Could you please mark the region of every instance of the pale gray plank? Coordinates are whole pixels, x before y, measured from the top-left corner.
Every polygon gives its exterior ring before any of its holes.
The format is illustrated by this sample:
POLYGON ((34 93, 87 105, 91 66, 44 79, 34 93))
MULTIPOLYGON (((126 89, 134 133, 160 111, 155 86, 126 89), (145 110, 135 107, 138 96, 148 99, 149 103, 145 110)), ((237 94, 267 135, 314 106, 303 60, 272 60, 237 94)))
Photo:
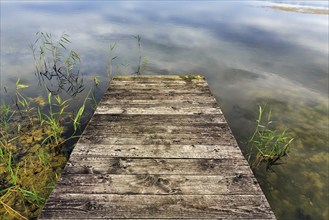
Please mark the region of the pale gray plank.
POLYGON ((120 195, 98 194, 68 194, 59 194, 55 197, 51 196, 47 207, 46 211, 42 213, 41 219, 52 218, 67 219, 80 217, 80 219, 99 218, 135 218, 139 219, 144 218, 196 218, 200 219, 211 218, 250 219, 272 219, 273 217, 270 209, 266 201, 265 196, 261 195, 120 195))
POLYGON ((197 107, 185 108, 187 107, 178 107, 164 106, 166 107, 161 106, 151 107, 153 106, 141 108, 127 107, 113 107, 110 105, 108 105, 100 103, 97 108, 95 112, 95 114, 142 114, 151 115, 155 114, 168 115, 188 115, 209 114, 222 114, 222 111, 217 107, 205 107, 205 108, 201 106, 197 107))
POLYGON ((75 148, 74 155, 82 155, 116 157, 121 157, 156 158, 214 158, 218 159, 229 158, 244 158, 238 146, 234 146, 206 145, 150 145, 114 145, 92 144, 85 144, 79 143, 75 148))
POLYGON ((136 194, 163 195, 167 194, 194 195, 226 195, 230 194, 235 195, 261 195, 262 193, 256 184, 257 182, 252 173, 248 170, 239 170, 235 173, 230 170, 223 170, 223 172, 219 174, 210 176, 204 175, 165 175, 151 174, 129 175, 97 174, 93 173, 93 171, 90 167, 90 174, 62 174, 61 179, 57 186, 55 193, 61 194, 72 193, 97 194, 136 194))

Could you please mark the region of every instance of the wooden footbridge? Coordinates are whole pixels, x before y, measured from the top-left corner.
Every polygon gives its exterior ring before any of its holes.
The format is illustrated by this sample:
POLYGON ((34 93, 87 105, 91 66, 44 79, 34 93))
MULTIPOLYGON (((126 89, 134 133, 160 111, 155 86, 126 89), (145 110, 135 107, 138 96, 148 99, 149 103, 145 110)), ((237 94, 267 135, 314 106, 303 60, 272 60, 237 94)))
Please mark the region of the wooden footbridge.
POLYGON ((254 176, 242 154, 222 113, 210 91, 207 83, 203 76, 153 76, 131 77, 114 77, 95 113, 74 149, 57 185, 50 197, 39 219, 183 219, 275 219, 270 207, 254 176))

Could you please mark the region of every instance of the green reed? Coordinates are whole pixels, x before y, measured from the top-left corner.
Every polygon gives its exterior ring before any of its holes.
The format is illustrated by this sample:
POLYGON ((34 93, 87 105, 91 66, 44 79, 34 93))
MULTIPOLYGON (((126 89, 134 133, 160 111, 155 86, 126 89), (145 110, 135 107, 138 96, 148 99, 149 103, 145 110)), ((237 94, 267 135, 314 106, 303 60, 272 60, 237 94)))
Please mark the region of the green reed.
POLYGON ((144 56, 142 54, 141 37, 140 35, 137 35, 133 37, 137 40, 137 41, 139 56, 138 60, 138 64, 137 71, 134 73, 137 75, 142 75, 142 73, 148 64, 149 63, 148 59, 144 56))
POLYGON ((41 148, 39 150, 38 148, 37 154, 38 158, 39 158, 41 163, 42 163, 43 166, 46 166, 48 162, 47 155, 46 157, 45 150, 41 148))
POLYGON ((86 102, 89 96, 90 92, 89 90, 89 92, 84 100, 83 104, 82 105, 79 109, 76 115, 73 120, 74 134, 78 129, 79 127, 80 129, 80 122, 83 114, 85 110, 86 102))
POLYGON ((28 88, 30 86, 23 84, 20 83, 20 78, 18 78, 16 82, 16 106, 19 107, 19 105, 20 105, 27 110, 28 108, 29 110, 30 103, 27 98, 26 98, 20 93, 20 89, 28 88))
POLYGON ((46 141, 51 140, 53 140, 55 144, 59 145, 59 142, 60 138, 64 131, 63 127, 61 126, 60 121, 58 118, 64 114, 64 110, 67 106, 66 104, 67 100, 63 102, 59 96, 55 97, 55 98, 57 102, 57 106, 60 107, 60 111, 56 112, 53 111, 52 95, 49 91, 48 96, 48 103, 49 109, 47 114, 45 113, 41 113, 39 108, 38 111, 38 117, 41 125, 46 124, 50 127, 52 132, 41 142, 42 146, 46 141))
POLYGON ((106 70, 108 77, 109 80, 113 75, 113 62, 117 57, 118 56, 114 56, 114 51, 116 47, 117 44, 115 43, 111 43, 108 49, 109 59, 106 65, 106 70))
POLYGON ((43 32, 37 32, 36 34, 37 38, 35 42, 30 44, 30 48, 31 48, 34 60, 35 67, 38 74, 41 73, 52 72, 58 74, 64 72, 69 76, 73 75, 75 69, 80 61, 80 56, 76 51, 72 50, 67 53, 67 47, 71 42, 68 35, 64 33, 60 36, 58 40, 54 40, 51 33, 43 32))
POLYGON ((273 122, 271 119, 272 115, 271 109, 267 114, 266 120, 264 120, 265 111, 265 107, 259 106, 259 111, 257 121, 256 119, 257 124, 255 130, 252 135, 248 142, 247 147, 249 150, 248 161, 252 168, 257 168, 262 162, 266 163, 266 169, 269 170, 274 165, 279 165, 278 161, 283 157, 287 155, 290 149, 290 145, 294 138, 289 138, 289 137, 286 131, 287 130, 279 131, 275 129, 271 129, 270 126, 273 122), (252 163, 251 161, 251 157, 256 154, 252 163))
POLYGON ((11 111, 11 109, 9 105, 5 105, 7 104, 3 102, 1 104, 0 114, 1 112, 0 123, 0 127, 7 131, 9 130, 9 123, 10 121, 13 117, 16 111, 11 111))
POLYGON ((35 42, 30 44, 34 61, 35 71, 40 83, 44 83, 49 91, 57 94, 64 90, 73 97, 84 90, 83 83, 83 79, 79 77, 80 75, 79 65, 81 61, 80 55, 74 50, 70 50, 69 46, 71 42, 68 35, 64 33, 57 39, 54 38, 51 33, 37 32, 35 42), (45 82, 45 79, 52 82, 47 86, 45 82), (52 87, 56 88, 54 91, 52 87))
POLYGON ((45 203, 46 201, 46 199, 38 195, 35 191, 36 190, 31 191, 22 189, 23 188, 19 188, 19 191, 22 192, 27 201, 31 203, 31 204, 35 204, 39 206, 45 203))

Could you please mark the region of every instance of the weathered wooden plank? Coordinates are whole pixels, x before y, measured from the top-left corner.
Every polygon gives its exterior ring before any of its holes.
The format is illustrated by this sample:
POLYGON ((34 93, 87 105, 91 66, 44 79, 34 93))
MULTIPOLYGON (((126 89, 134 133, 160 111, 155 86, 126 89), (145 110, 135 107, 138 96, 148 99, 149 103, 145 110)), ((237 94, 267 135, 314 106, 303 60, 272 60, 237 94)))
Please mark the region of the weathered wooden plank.
POLYGON ((172 81, 164 80, 148 80, 138 81, 138 83, 131 83, 134 81, 121 81, 113 80, 111 84, 112 87, 121 88, 119 87, 128 88, 136 88, 155 87, 184 87, 184 88, 188 87, 207 86, 208 86, 207 82, 203 80, 201 80, 193 81, 193 83, 189 81, 183 80, 176 80, 172 81))
POLYGON ((210 134, 214 133, 223 134, 227 129, 226 130, 227 125, 226 124, 211 126, 168 126, 164 125, 144 126, 119 126, 114 124, 108 123, 108 125, 98 125, 90 124, 88 128, 93 131, 94 130, 99 130, 107 133, 107 135, 109 131, 111 134, 118 133, 134 133, 141 134, 139 133, 150 134, 158 134, 156 133, 169 134, 171 133, 176 134, 192 134, 196 132, 196 133, 203 134, 210 134))
POLYGON ((115 76, 113 79, 113 81, 118 81, 137 82, 152 82, 154 81, 159 82, 166 81, 177 82, 181 81, 186 83, 190 82, 193 83, 201 81, 205 81, 205 77, 200 75, 187 75, 189 76, 183 75, 164 75, 158 76, 156 75, 152 76, 148 76, 144 75, 146 76, 115 76))
POLYGON ((98 125, 103 125, 114 124, 120 126, 141 126, 164 125, 173 126, 177 125, 186 126, 186 125, 197 126, 211 126, 215 125, 222 126, 222 124, 227 124, 223 115, 200 115, 197 117, 193 115, 133 115, 111 115, 95 114, 90 121, 89 124, 98 125))
POLYGON ((67 219, 80 217, 80 219, 99 218, 135 218, 139 219, 146 218, 171 218, 175 219, 182 218, 195 218, 199 219, 212 218, 225 218, 236 219, 240 218, 259 219, 274 219, 264 195, 120 195, 98 194, 68 194, 56 194, 56 196, 51 195, 47 205, 47 211, 42 213, 41 219, 50 218, 67 219))
POLYGON ((121 98, 114 97, 110 97, 110 98, 101 103, 103 103, 116 106, 119 105, 128 106, 126 105, 139 106, 148 106, 146 105, 155 106, 177 106, 181 107, 186 106, 191 107, 195 107, 199 105, 216 106, 216 102, 214 100, 208 99, 204 99, 200 98, 199 100, 190 100, 168 99, 162 99, 152 100, 140 99, 139 100, 137 96, 134 100, 121 99, 121 98))
POLYGON ((111 83, 111 85, 115 86, 116 85, 124 85, 128 86, 141 85, 151 85, 170 86, 175 86, 179 85, 181 86, 185 86, 188 84, 195 84, 195 85, 199 84, 203 84, 208 83, 203 80, 194 80, 192 81, 180 80, 154 79, 135 79, 131 80, 113 80, 111 83))
POLYGON ((195 195, 226 195, 230 194, 235 195, 260 195, 263 193, 256 184, 257 182, 250 171, 246 170, 235 173, 230 170, 226 171, 225 170, 220 174, 210 176, 208 175, 165 175, 151 174, 129 175, 95 174, 91 168, 90 170, 90 174, 62 174, 61 179, 55 192, 59 194, 68 193, 103 194, 139 194, 160 195, 164 194, 195 195))
POLYGON ((230 172, 234 173, 241 172, 250 172, 249 166, 245 159, 241 158, 205 159, 170 159, 164 158, 160 159, 154 158, 116 158, 95 156, 95 157, 90 156, 76 155, 72 155, 63 172, 69 174, 86 174, 90 173, 101 174, 160 174, 173 175, 173 174, 180 175, 219 175, 225 172, 230 172))
MULTIPOLYGON (((160 134, 163 138, 167 137, 168 138, 176 136, 174 135, 179 135, 176 137, 180 137, 183 138, 187 135, 191 135, 190 138, 214 137, 220 138, 221 137, 225 138, 226 137, 230 139, 231 135, 226 133, 224 129, 216 131, 215 129, 211 130, 212 129, 204 130, 199 133, 195 133, 189 130, 188 131, 188 127, 174 130, 177 133, 173 133, 173 131, 169 128, 165 129, 167 128, 156 127, 154 131, 149 127, 140 128, 136 127, 127 128, 117 128, 114 130, 110 130, 104 129, 104 126, 93 126, 93 125, 89 127, 91 128, 95 128, 102 129, 104 130, 94 130, 94 134, 97 136, 106 135, 110 136, 117 135, 120 137, 128 137, 131 135, 136 136, 138 135, 143 136, 158 135, 160 138, 160 134), (122 131, 125 129, 127 133, 123 133, 119 130, 121 129, 122 131), (139 133, 139 131, 143 131, 146 133, 139 133)), ((90 128, 90 131, 86 131, 86 135, 87 135, 93 132, 90 128)), ((203 128, 199 128, 200 131, 203 128)))
POLYGON ((188 103, 191 102, 199 102, 204 101, 209 102, 213 102, 215 98, 209 93, 187 94, 182 93, 178 94, 174 93, 162 93, 158 94, 144 93, 132 93, 128 91, 129 92, 123 93, 119 93, 113 94, 109 92, 106 92, 103 97, 102 101, 113 100, 129 101, 142 100, 151 102, 160 101, 167 101, 171 100, 176 101, 188 103))
POLYGON ((152 93, 150 92, 161 94, 171 92, 188 94, 197 91, 197 93, 203 92, 202 93, 209 91, 209 88, 207 83, 206 82, 202 82, 202 83, 195 84, 177 85, 171 84, 173 85, 153 84, 132 84, 128 85, 122 84, 121 85, 117 84, 111 84, 111 88, 107 91, 111 94, 112 92, 118 93, 121 91, 127 91, 127 90, 133 93, 152 93))
MULTIPOLYGON (((157 131, 149 131, 149 133, 140 133, 131 131, 124 133, 120 132, 116 132, 109 130, 105 129, 101 130, 96 130, 92 131, 91 129, 84 132, 85 137, 82 139, 97 140, 101 141, 105 139, 124 138, 136 138, 136 140, 144 139, 145 140, 159 139, 164 140, 178 140, 176 141, 171 141, 174 143, 176 142, 183 143, 188 140, 193 139, 199 143, 198 139, 202 140, 210 138, 207 142, 213 144, 226 142, 235 143, 235 141, 232 137, 232 135, 223 131, 215 132, 217 131, 205 131, 201 133, 195 133, 189 132, 182 130, 176 133, 172 133, 157 131)), ((143 129, 146 131, 147 128, 143 129)))
POLYGON ((144 88, 146 89, 123 88, 117 89, 110 87, 108 91, 106 91, 110 94, 117 94, 130 92, 128 93, 134 93, 139 94, 137 93, 151 94, 155 94, 153 95, 160 94, 171 94, 169 93, 176 94, 203 94, 208 92, 209 93, 210 92, 209 87, 203 86, 205 87, 203 87, 199 86, 201 87, 185 88, 186 87, 178 88, 169 87, 167 88, 144 88))
POLYGON ((200 107, 187 108, 183 107, 179 108, 173 107, 161 107, 163 106, 155 107, 136 108, 132 107, 110 107, 112 106, 100 103, 95 112, 95 114, 148 114, 146 115, 158 114, 167 115, 165 114, 174 115, 188 115, 209 114, 222 114, 221 110, 219 108, 215 107, 210 107, 204 108, 200 106, 200 107))
POLYGON ((225 135, 213 134, 215 135, 207 134, 154 134, 135 134, 113 133, 101 131, 93 132, 87 132, 80 138, 79 143, 90 144, 104 144, 127 145, 160 145, 183 144, 185 145, 190 144, 209 144, 207 145, 217 144, 221 145, 233 141, 229 135, 225 135))
POLYGON ((186 103, 188 102, 183 103, 183 102, 165 102, 160 101, 152 103, 119 103, 108 100, 103 102, 99 106, 107 105, 105 106, 111 106, 111 108, 118 108, 116 107, 125 108, 137 108, 166 107, 174 109, 185 108, 183 109, 191 108, 191 109, 195 108, 199 108, 201 104, 204 108, 217 108, 217 104, 216 103, 194 102, 186 103))
POLYGON ((86 155, 97 156, 95 155, 110 157, 123 157, 146 158, 216 158, 220 159, 225 158, 243 158, 240 150, 238 146, 231 146, 209 145, 148 145, 150 146, 142 145, 114 145, 92 144, 85 144, 81 143, 75 147, 75 155, 86 155))

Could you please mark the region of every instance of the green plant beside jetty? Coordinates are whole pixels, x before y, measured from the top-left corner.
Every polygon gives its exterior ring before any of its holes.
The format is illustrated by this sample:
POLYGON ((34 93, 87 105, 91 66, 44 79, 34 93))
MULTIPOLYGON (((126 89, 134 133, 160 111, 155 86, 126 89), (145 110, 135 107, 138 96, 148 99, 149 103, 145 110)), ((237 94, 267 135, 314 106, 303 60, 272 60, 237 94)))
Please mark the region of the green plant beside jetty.
POLYGON ((80 55, 74 50, 69 50, 68 47, 71 42, 68 35, 64 33, 60 36, 58 40, 54 40, 51 33, 37 32, 36 35, 37 38, 35 42, 30 44, 34 60, 35 73, 39 78, 39 82, 43 78, 45 78, 53 83, 46 84, 44 80, 43 80, 48 90, 55 94, 57 94, 64 90, 71 96, 74 96, 79 93, 83 91, 83 81, 80 76, 80 72, 79 65, 81 61, 80 55), (57 86, 52 87, 51 84, 55 84, 57 86))
POLYGON ((248 161, 252 168, 256 168, 262 163, 266 163, 266 170, 272 170, 272 165, 278 165, 281 158, 287 155, 289 151, 290 145, 294 138, 290 138, 287 134, 287 131, 285 130, 281 132, 275 129, 271 129, 270 125, 272 124, 271 117, 271 110, 269 110, 267 117, 264 121, 265 107, 259 106, 259 110, 258 117, 256 121, 257 123, 255 130, 252 135, 248 142, 247 148, 249 149, 248 161), (253 156, 253 161, 251 160, 253 156))
MULTIPOLYGON (((114 65, 114 61, 119 59, 120 58, 114 54, 115 50, 118 46, 116 42, 110 44, 108 48, 108 60, 106 66, 106 72, 109 79, 113 76, 115 71, 114 72, 114 68, 118 74, 119 75, 129 75, 130 70, 131 72, 131 68, 130 66, 131 62, 129 60, 125 60, 122 62, 118 61, 116 62, 120 62, 120 65, 114 65)), ((130 73, 133 74, 138 75, 142 75, 145 71, 147 67, 149 64, 149 59, 145 56, 143 55, 142 50, 142 43, 141 45, 142 37, 139 35, 135 35, 132 37, 136 39, 138 51, 138 55, 137 70, 130 73)))
POLYGON ((67 160, 66 156, 62 151, 66 143, 70 140, 70 145, 75 143, 81 132, 81 128, 87 113, 87 105, 91 106, 89 102, 96 103, 95 97, 92 93, 94 87, 92 87, 86 96, 84 101, 76 112, 68 110, 75 100, 71 98, 64 100, 58 92, 68 85, 67 93, 72 97, 82 91, 82 81, 79 77, 77 65, 80 60, 79 54, 71 50, 67 57, 66 44, 70 42, 67 35, 62 35, 59 41, 54 41, 50 34, 38 32, 35 44, 31 46, 34 58, 37 77, 44 77, 48 80, 54 80, 59 90, 52 90, 48 87, 47 82, 39 78, 39 82, 44 82, 41 88, 45 88, 39 97, 33 98, 25 96, 23 90, 30 87, 22 83, 18 78, 16 82, 16 91, 11 99, 13 103, 5 103, 2 99, 0 113, 0 219, 34 219, 39 215, 51 191, 55 185, 67 160), (72 88, 78 85, 77 90, 72 88), (72 126, 71 130, 67 129, 72 126))
POLYGON ((142 36, 138 35, 133 37, 137 40, 138 49, 139 53, 138 65, 137 70, 135 73, 137 75, 142 75, 142 74, 144 70, 148 64, 149 63, 148 59, 144 56, 142 54, 141 37, 142 36))

